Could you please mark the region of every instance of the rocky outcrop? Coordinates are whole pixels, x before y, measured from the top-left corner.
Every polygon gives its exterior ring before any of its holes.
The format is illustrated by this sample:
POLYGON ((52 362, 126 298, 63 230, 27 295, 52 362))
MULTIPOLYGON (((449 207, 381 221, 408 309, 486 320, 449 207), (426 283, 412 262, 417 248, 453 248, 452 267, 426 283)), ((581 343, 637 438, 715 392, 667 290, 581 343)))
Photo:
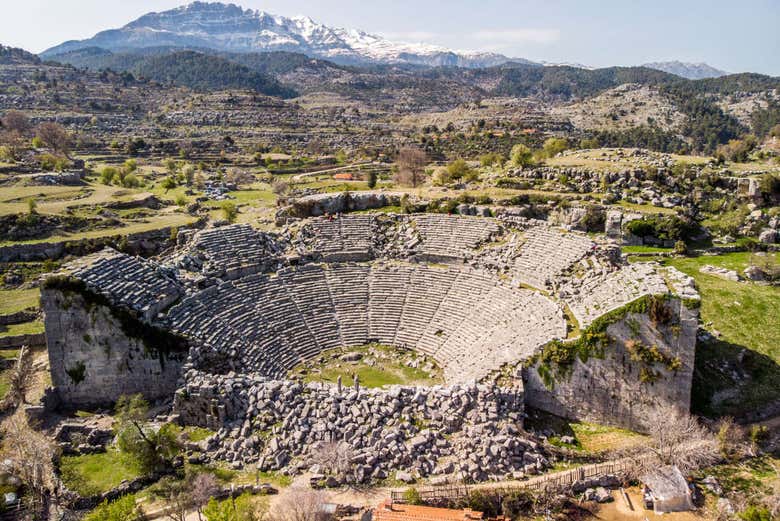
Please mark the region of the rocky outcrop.
POLYGON ((606 328, 607 345, 584 356, 577 352, 568 368, 538 361, 522 370, 526 404, 567 418, 604 423, 643 432, 659 411, 670 410, 689 411, 698 317, 696 309, 688 309, 680 299, 653 297, 663 307, 643 313, 630 312, 606 328))

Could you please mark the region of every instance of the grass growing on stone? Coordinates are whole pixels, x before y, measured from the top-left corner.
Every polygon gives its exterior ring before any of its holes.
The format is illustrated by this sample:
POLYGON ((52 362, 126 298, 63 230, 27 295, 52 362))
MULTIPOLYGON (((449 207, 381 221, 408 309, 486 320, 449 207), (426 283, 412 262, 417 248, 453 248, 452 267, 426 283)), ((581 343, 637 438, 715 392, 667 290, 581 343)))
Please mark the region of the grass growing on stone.
POLYGON ((117 486, 124 480, 131 480, 141 475, 136 466, 129 463, 114 450, 110 450, 104 453, 74 456, 65 456, 61 458, 60 467, 63 481, 68 487, 84 496, 89 496, 105 492, 117 486))
POLYGON ((317 359, 293 368, 292 375, 302 375, 305 382, 319 382, 336 383, 340 375, 343 385, 347 387, 353 385, 353 375, 357 375, 361 386, 368 388, 375 388, 391 385, 435 385, 443 382, 440 371, 431 358, 426 358, 423 362, 423 356, 410 351, 387 346, 372 345, 355 348, 331 350, 317 359), (430 373, 421 369, 407 366, 404 362, 415 358, 421 361, 420 365, 424 366, 429 363, 432 367, 430 373), (344 355, 353 353, 362 357, 357 361, 346 361, 341 359, 344 355))
POLYGON ((32 289, 0 290, 0 314, 11 314, 29 308, 38 308, 40 293, 37 287, 32 289))

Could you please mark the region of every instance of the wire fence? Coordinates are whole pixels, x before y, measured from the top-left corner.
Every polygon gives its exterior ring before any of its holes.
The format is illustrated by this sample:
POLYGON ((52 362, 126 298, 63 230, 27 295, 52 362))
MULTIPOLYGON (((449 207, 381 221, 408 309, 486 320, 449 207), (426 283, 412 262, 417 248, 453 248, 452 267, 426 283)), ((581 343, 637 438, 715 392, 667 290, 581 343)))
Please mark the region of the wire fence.
MULTIPOLYGON (((445 501, 455 501, 468 496, 471 491, 484 490, 501 493, 519 490, 543 490, 549 488, 560 488, 572 485, 577 482, 612 475, 620 475, 637 468, 638 465, 650 460, 651 456, 646 456, 635 459, 624 459, 586 465, 568 470, 537 476, 525 481, 501 483, 492 483, 476 485, 452 484, 416 488, 419 498, 425 503, 435 503, 445 501)), ((391 493, 392 502, 397 503, 403 503, 407 502, 405 490, 396 490, 391 493)))

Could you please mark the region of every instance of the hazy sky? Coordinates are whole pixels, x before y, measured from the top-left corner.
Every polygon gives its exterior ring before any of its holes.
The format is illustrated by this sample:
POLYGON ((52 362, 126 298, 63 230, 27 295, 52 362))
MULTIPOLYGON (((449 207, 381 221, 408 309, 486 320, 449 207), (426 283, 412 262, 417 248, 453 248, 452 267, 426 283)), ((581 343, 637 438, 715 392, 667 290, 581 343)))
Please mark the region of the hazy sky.
MULTIPOLYGON (((780 0, 538 0, 242 0, 233 2, 246 7, 289 16, 303 14, 327 25, 361 29, 402 41, 424 41, 458 49, 479 49, 499 52, 509 56, 554 62, 576 62, 591 66, 634 65, 652 61, 702 61, 731 72, 751 71, 780 76, 780 0)), ((0 43, 38 52, 67 40, 88 38, 100 30, 119 27, 147 12, 164 10, 184 4, 189 0, 0 0, 0 43)))

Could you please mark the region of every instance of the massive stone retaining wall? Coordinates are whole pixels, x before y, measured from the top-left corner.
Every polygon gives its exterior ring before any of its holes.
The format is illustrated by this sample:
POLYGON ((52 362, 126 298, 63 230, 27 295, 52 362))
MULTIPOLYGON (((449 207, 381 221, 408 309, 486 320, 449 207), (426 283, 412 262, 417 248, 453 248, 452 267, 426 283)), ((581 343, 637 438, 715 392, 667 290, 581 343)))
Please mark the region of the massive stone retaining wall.
POLYGON ((41 304, 46 317, 45 325, 52 380, 63 405, 70 408, 102 406, 112 404, 122 395, 141 393, 148 399, 168 398, 175 392, 179 380, 181 365, 187 354, 185 349, 172 351, 144 334, 148 327, 139 321, 134 321, 119 311, 95 302, 77 292, 43 288, 41 294, 41 304))
POLYGON ((567 418, 605 423, 634 430, 643 431, 665 411, 689 412, 698 320, 698 310, 687 308, 679 298, 662 299, 668 316, 651 318, 651 313, 629 313, 606 328, 609 343, 601 353, 591 353, 583 358, 578 353, 570 367, 563 369, 555 364, 547 365, 539 361, 523 370, 526 404, 567 418))
POLYGON ((268 380, 256 375, 212 375, 191 371, 186 376, 187 384, 177 392, 174 408, 183 422, 221 430, 208 443, 214 459, 226 460, 238 466, 256 461, 261 469, 287 468, 293 472, 307 470, 318 459, 312 456, 323 443, 339 442, 345 445, 343 457, 349 460, 348 480, 360 482, 387 477, 393 469, 421 476, 436 474, 457 474, 468 479, 485 479, 489 476, 514 477, 536 472, 548 464, 540 448, 521 431, 522 390, 475 384, 423 388, 395 386, 388 389, 367 389, 315 383, 305 385, 297 382, 268 380))

